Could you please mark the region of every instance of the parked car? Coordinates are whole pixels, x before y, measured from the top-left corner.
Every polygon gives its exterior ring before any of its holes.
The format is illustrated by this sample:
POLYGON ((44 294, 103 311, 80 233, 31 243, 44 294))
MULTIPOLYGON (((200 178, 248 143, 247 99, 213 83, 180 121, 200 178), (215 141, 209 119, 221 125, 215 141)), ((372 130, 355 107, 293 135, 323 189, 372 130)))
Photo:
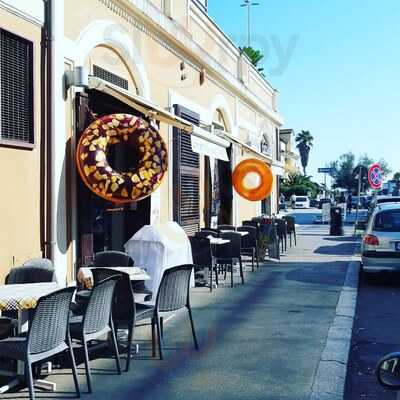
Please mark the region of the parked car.
POLYGON ((367 216, 368 220, 370 219, 374 211, 378 205, 394 203, 400 203, 400 196, 379 196, 372 198, 372 199, 368 208, 368 212, 367 216))
POLYGON ((370 271, 388 269, 396 269, 400 270, 400 203, 388 203, 383 205, 379 205, 373 213, 369 221, 363 237, 361 250, 362 258, 362 265, 363 271, 370 271))
POLYGON ((322 209, 323 204, 326 203, 331 203, 329 204, 333 205, 332 203, 332 199, 330 198, 323 198, 319 200, 318 208, 321 209, 322 209))
POLYGON ((310 208, 310 201, 308 197, 309 196, 296 196, 294 203, 294 208, 310 208))

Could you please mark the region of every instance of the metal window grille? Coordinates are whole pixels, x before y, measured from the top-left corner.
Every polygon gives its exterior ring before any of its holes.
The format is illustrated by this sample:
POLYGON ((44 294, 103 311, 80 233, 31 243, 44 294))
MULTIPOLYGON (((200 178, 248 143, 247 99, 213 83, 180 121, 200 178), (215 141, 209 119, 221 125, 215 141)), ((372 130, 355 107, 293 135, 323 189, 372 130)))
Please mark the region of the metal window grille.
POLYGON ((33 115, 33 43, 7 31, 0 29, 0 90, 1 130, 0 139, 8 141, 34 144, 33 115))
POLYGON ((128 80, 121 77, 111 72, 96 65, 93 65, 93 73, 95 76, 115 85, 122 88, 126 90, 128 90, 128 80))

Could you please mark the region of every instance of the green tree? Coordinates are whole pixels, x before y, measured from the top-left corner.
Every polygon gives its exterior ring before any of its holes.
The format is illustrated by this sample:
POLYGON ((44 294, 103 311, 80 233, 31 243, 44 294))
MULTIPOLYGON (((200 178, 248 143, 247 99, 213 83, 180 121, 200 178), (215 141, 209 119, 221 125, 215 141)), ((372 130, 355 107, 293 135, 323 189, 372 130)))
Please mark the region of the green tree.
POLYGON ((302 130, 301 132, 297 134, 296 139, 295 139, 297 143, 296 147, 298 148, 300 155, 302 167, 303 167, 304 175, 306 175, 306 168, 308 164, 309 159, 309 155, 312 145, 313 147, 313 143, 314 137, 309 133, 311 132, 302 130))
POLYGON ((385 160, 381 158, 378 162, 382 169, 382 172, 384 177, 388 177, 391 174, 392 170, 389 165, 385 160))
POLYGON ((400 172, 395 172, 393 176, 393 180, 395 181, 396 187, 396 195, 397 193, 397 196, 400 191, 400 172))
MULTIPOLYGON (((345 188, 354 193, 356 193, 358 188, 358 181, 356 168, 360 165, 368 169, 375 161, 366 154, 362 154, 356 163, 356 157, 351 151, 340 156, 338 160, 330 163, 330 167, 334 170, 331 174, 334 180, 333 187, 338 188, 345 188)), ((382 168, 383 175, 386 176, 390 175, 391 170, 388 164, 385 160, 381 159, 378 161, 382 168)), ((362 176, 362 192, 368 189, 369 185, 366 176, 362 176)))
POLYGON ((264 57, 260 50, 256 50, 254 49, 250 46, 246 46, 242 48, 241 49, 249 58, 252 63, 257 69, 260 73, 264 70, 264 68, 258 67, 259 63, 264 57))
POLYGON ((351 152, 347 152, 349 153, 342 154, 337 161, 331 162, 329 166, 333 169, 331 175, 334 180, 332 187, 336 188, 344 188, 350 191, 354 191, 357 186, 357 181, 354 177, 353 172, 356 166, 355 159, 355 155, 351 152))
POLYGON ((288 174, 288 178, 284 180, 281 186, 281 191, 287 199, 292 195, 310 195, 314 197, 318 194, 319 188, 319 184, 312 182, 310 177, 302 175, 297 173, 288 174))

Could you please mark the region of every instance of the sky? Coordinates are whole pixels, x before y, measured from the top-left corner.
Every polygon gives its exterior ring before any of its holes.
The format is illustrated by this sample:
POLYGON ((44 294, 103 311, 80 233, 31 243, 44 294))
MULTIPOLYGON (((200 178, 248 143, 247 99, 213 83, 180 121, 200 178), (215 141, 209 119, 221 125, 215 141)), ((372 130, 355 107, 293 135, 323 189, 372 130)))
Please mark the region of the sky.
MULTIPOLYGON (((400 1, 396 0, 296 0, 257 0, 260 5, 252 7, 251 16, 252 47, 261 50, 265 57, 262 67, 267 79, 279 92, 279 110, 285 122, 283 128, 293 128, 296 133, 302 130, 309 130, 314 138, 314 146, 311 151, 307 174, 320 183, 324 175, 318 174, 317 169, 338 158, 341 154, 351 151, 357 156, 366 153, 376 161, 382 158, 386 160, 393 171, 400 171, 398 121, 400 102, 400 1)), ((247 8, 240 7, 241 0, 208 0, 209 14, 229 37, 239 46, 247 45, 247 8)))

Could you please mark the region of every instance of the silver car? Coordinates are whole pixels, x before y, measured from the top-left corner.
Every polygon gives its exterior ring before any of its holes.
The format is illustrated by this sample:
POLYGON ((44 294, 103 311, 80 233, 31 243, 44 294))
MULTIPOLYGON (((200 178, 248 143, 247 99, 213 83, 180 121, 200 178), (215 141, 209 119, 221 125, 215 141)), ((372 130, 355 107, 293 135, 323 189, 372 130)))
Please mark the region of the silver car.
POLYGON ((362 266, 364 271, 375 271, 387 269, 400 269, 400 203, 388 203, 386 204, 378 205, 375 209, 368 223, 367 228, 363 237, 362 246, 362 266))

